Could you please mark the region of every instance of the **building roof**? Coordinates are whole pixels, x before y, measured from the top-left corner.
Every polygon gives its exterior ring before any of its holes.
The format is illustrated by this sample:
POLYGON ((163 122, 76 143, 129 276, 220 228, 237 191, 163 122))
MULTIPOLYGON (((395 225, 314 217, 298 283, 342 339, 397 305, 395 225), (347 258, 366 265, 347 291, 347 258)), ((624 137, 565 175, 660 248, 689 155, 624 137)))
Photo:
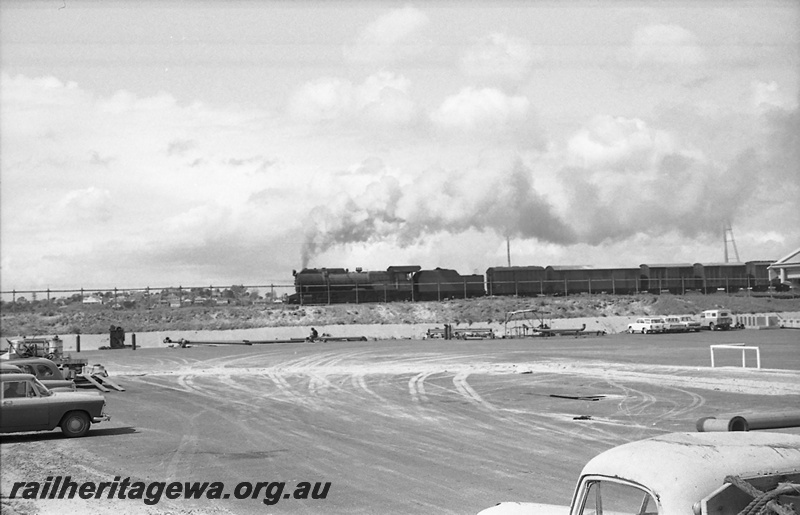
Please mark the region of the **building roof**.
POLYGON ((767 268, 784 268, 788 266, 800 266, 800 247, 791 253, 784 257, 778 260, 767 268))

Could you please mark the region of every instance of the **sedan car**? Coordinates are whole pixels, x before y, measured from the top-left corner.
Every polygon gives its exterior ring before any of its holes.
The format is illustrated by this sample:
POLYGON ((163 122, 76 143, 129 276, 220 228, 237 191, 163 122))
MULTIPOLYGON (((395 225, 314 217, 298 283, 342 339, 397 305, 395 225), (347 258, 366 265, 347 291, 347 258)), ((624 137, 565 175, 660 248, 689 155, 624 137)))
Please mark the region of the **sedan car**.
POLYGON ((700 322, 696 320, 694 316, 690 315, 679 315, 678 317, 682 324, 686 327, 686 331, 693 331, 698 332, 701 328, 700 322))
POLYGON ((640 333, 644 334, 651 333, 659 333, 664 332, 665 325, 662 318, 640 318, 628 325, 627 332, 632 333, 640 333))
POLYGON ((683 324, 678 316, 666 316, 664 319, 665 325, 664 332, 685 332, 688 330, 685 324, 683 324))
POLYGON ((60 427, 65 437, 81 437, 87 434, 92 424, 110 420, 109 416, 105 414, 105 397, 96 393, 83 393, 67 391, 55 392, 48 389, 37 378, 30 374, 5 373, 0 375, 2 386, 0 393, 0 433, 7 433, 37 431, 48 431, 60 427))
POLYGON ((73 391, 77 389, 74 381, 66 379, 61 370, 53 361, 43 358, 21 358, 0 362, 0 373, 25 373, 33 375, 43 384, 49 389, 55 391, 73 391))

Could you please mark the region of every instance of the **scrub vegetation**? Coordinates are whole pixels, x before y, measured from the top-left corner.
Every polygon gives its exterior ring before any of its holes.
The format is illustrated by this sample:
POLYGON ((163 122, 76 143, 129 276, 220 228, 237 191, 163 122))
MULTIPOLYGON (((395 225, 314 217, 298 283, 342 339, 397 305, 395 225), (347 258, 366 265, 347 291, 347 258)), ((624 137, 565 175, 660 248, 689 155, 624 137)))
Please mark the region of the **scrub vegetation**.
POLYGON ((696 314, 706 309, 724 307, 736 313, 800 312, 800 297, 788 294, 752 295, 743 294, 729 295, 719 293, 708 295, 699 294, 675 295, 581 295, 565 297, 521 298, 483 298, 434 302, 402 302, 381 304, 299 305, 277 304, 238 306, 204 306, 133 308, 113 309, 105 305, 27 306, 4 303, 0 315, 0 326, 3 337, 64 334, 99 334, 107 332, 111 325, 120 326, 130 332, 177 330, 218 330, 289 326, 367 324, 457 323, 476 324, 502 322, 507 312, 524 309, 538 309, 548 318, 561 319, 586 317, 639 316, 645 315, 696 314))

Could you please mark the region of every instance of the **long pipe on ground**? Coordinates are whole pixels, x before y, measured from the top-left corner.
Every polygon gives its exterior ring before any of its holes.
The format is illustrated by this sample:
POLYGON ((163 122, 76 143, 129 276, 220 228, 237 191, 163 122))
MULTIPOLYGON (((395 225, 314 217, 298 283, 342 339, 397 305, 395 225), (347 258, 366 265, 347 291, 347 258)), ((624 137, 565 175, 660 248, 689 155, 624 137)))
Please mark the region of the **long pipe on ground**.
POLYGON ((745 431, 765 429, 774 429, 800 427, 800 411, 777 414, 764 414, 738 415, 725 419, 718 419, 714 417, 704 417, 699 419, 696 424, 697 431, 702 432, 737 431, 745 431))

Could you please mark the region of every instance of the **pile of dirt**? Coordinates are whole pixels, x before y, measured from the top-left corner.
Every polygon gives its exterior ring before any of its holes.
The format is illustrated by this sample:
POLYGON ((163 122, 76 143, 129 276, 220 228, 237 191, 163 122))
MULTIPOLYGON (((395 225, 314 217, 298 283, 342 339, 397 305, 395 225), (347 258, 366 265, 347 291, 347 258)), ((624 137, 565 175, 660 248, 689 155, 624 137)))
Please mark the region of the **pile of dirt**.
POLYGON ((71 305, 60 308, 45 307, 23 310, 6 306, 0 314, 1 336, 56 334, 107 334, 111 325, 120 326, 130 332, 145 332, 175 330, 219 330, 293 326, 368 324, 412 324, 425 323, 488 324, 503 322, 507 312, 524 309, 537 309, 547 318, 560 319, 598 317, 682 314, 696 314, 706 309, 724 307, 736 313, 800 312, 800 297, 738 294, 717 294, 660 295, 580 295, 564 297, 535 297, 531 298, 495 297, 435 302, 400 302, 381 304, 354 304, 301 306, 280 304, 252 306, 186 307, 177 308, 163 307, 114 310, 108 307, 71 305))

